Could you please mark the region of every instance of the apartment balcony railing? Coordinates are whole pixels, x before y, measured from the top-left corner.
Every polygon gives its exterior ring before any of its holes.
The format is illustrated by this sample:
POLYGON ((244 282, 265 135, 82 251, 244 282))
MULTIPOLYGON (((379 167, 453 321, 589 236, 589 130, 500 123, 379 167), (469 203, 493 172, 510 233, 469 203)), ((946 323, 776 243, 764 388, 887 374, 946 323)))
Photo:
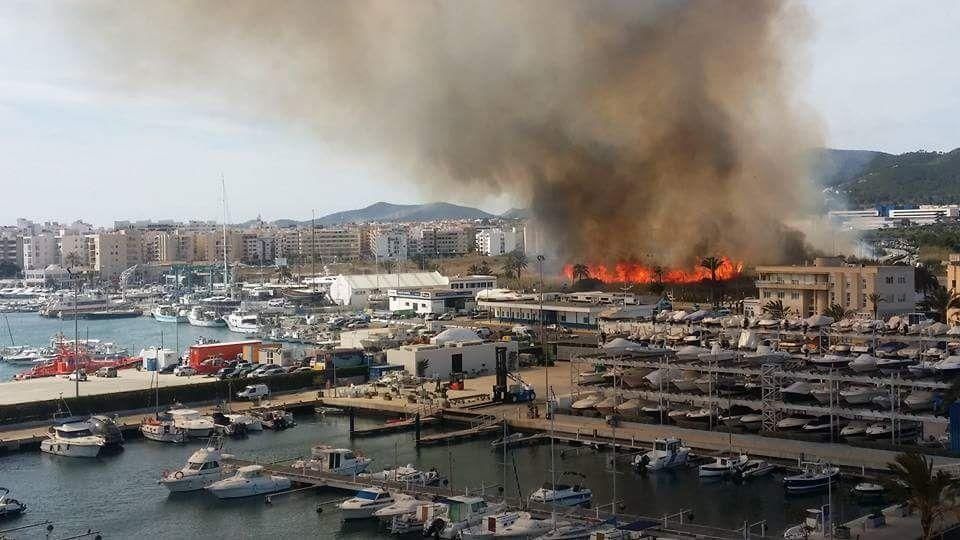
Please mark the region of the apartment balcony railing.
POLYGON ((756 280, 755 285, 759 288, 793 290, 816 290, 825 291, 830 289, 832 284, 828 282, 798 283, 782 281, 766 280, 756 280))

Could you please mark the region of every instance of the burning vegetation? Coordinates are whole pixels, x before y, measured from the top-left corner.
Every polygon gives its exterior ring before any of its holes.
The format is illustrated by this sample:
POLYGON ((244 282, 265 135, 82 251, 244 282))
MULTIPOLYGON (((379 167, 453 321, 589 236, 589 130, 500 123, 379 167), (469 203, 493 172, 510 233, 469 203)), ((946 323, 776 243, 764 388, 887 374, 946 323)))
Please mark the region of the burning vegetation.
POLYGON ((636 262, 621 262, 610 266, 601 264, 577 264, 564 266, 563 273, 567 278, 573 281, 592 278, 607 283, 627 283, 648 284, 652 283, 671 284, 686 284, 702 282, 706 280, 717 281, 726 281, 739 277, 743 269, 743 263, 731 261, 728 257, 709 257, 702 260, 696 267, 685 269, 646 265, 636 262))

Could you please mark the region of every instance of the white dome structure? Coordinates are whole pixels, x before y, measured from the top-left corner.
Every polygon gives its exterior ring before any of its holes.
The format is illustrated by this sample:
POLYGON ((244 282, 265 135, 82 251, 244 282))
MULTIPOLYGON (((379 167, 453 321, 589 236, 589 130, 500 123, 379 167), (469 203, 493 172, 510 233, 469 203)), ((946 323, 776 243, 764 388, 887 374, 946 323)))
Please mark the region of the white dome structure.
POLYGON ((476 332, 467 328, 456 327, 452 327, 443 331, 431 338, 430 343, 436 345, 443 345, 448 343, 471 342, 483 341, 476 332))

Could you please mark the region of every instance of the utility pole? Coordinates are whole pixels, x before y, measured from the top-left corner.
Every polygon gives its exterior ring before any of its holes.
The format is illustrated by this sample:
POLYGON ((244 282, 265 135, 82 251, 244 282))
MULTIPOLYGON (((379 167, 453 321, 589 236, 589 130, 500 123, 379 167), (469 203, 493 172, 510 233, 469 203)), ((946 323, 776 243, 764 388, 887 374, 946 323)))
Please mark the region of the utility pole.
POLYGON ((549 394, 550 390, 549 381, 549 361, 544 335, 544 311, 543 304, 544 300, 543 285, 543 264, 545 257, 541 254, 537 256, 539 280, 539 339, 544 362, 545 374, 545 390, 547 393, 547 412, 550 413, 550 403, 549 394))

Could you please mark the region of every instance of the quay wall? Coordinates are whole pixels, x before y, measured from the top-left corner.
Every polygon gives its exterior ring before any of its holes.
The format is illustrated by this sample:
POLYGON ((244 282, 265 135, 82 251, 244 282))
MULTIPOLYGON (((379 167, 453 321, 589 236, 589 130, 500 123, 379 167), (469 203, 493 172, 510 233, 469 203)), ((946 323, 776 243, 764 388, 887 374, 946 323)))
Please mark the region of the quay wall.
MULTIPOLYGON (((64 402, 73 415, 81 415, 109 413, 148 408, 159 402, 161 408, 174 404, 234 399, 233 395, 248 384, 266 383, 273 393, 298 389, 322 387, 328 380, 323 372, 305 372, 267 377, 232 380, 212 380, 200 383, 104 394, 84 395, 77 397, 63 397, 64 402)), ((41 401, 0 405, 0 425, 20 424, 34 422, 49 422, 55 412, 64 408, 59 398, 41 401)))

